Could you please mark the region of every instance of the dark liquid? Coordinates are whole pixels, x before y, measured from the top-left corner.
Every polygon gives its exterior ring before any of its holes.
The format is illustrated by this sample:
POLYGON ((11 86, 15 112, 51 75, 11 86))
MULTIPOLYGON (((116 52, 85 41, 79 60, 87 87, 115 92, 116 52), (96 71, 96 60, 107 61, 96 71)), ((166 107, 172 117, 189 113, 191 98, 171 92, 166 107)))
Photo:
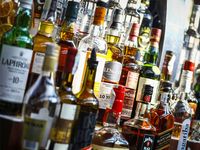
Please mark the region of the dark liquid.
POLYGON ((11 116, 21 116, 22 112, 22 106, 24 106, 20 103, 15 103, 11 102, 13 103, 9 102, 0 100, 0 114, 11 116))

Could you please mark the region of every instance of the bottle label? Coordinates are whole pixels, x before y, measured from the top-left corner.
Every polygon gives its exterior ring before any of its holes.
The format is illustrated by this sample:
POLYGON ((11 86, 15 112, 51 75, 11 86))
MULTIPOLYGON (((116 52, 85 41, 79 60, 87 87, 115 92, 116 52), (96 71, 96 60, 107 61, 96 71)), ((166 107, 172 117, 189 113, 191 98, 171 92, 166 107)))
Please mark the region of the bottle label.
POLYGON ((153 135, 145 134, 143 138, 142 147, 141 145, 141 150, 153 150, 154 138, 156 137, 153 135))
POLYGON ((128 88, 132 89, 136 89, 137 87, 138 80, 139 76, 139 73, 135 73, 135 72, 128 71, 126 82, 125 86, 128 88))
POLYGON ((69 146, 68 144, 55 143, 54 146, 53 150, 68 150, 69 146))
POLYGON ((42 72, 42 68, 44 60, 45 54, 46 53, 35 52, 34 56, 32 57, 34 57, 33 62, 32 68, 31 72, 38 74, 41 74, 42 72))
POLYGON ((151 99, 151 104, 153 104, 153 105, 157 103, 158 91, 160 82, 156 80, 146 78, 142 77, 140 77, 139 80, 136 99, 137 101, 141 101, 143 100, 143 96, 144 90, 143 92, 144 88, 144 85, 148 84, 152 86, 153 88, 153 93, 151 99))
POLYGON ((32 55, 32 50, 13 46, 11 46, 3 44, 2 47, 0 58, 0 70, 1 74, 0 83, 0 99, 3 100, 10 102, 21 103, 23 102, 23 99, 27 80, 31 61, 32 55))
POLYGON ((193 72, 188 70, 183 70, 182 73, 180 83, 180 89, 185 92, 188 93, 190 92, 193 79, 193 72))
MULTIPOLYGON (((117 147, 108 147, 94 144, 92 144, 92 146, 93 150, 129 150, 129 148, 123 147, 120 148, 120 144, 119 147, 115 148, 117 147)), ((118 145, 117 144, 117 146, 118 146, 118 145)))
POLYGON ((97 117, 97 110, 87 106, 80 106, 80 111, 78 120, 76 128, 76 132, 74 136, 72 138, 73 145, 73 149, 78 149, 76 150, 89 146, 91 144, 93 135, 95 130, 96 121, 97 117))
POLYGON ((61 113, 60 114, 60 118, 63 119, 68 120, 72 120, 72 122, 75 118, 76 113, 77 109, 77 105, 67 104, 63 103, 62 106, 61 113))
POLYGON ((103 73, 103 78, 104 80, 116 83, 118 83, 120 79, 122 67, 122 64, 116 61, 107 61, 105 64, 104 70, 103 73))
POLYGON ((113 106, 115 95, 114 97, 113 89, 116 85, 114 84, 102 82, 100 86, 99 99, 98 97, 99 103, 99 108, 104 109, 108 108, 112 108, 112 104, 113 106))
POLYGON ((125 94, 123 106, 121 117, 122 119, 126 119, 126 120, 130 118, 131 118, 132 110, 134 102, 135 96, 135 89, 131 89, 125 88, 125 94))
POLYGON ((163 132, 156 135, 155 144, 155 148, 156 150, 159 149, 157 150, 164 149, 170 146, 171 135, 172 133, 173 128, 172 128, 170 129, 169 129, 163 132))

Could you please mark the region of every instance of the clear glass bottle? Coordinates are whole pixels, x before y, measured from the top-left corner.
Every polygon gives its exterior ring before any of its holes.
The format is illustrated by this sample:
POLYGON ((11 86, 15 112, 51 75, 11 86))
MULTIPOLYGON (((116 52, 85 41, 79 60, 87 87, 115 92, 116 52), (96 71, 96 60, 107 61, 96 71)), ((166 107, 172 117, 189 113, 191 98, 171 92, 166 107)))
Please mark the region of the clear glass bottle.
POLYGON ((54 77, 55 72, 57 68, 57 65, 60 48, 59 46, 53 43, 49 43, 48 42, 46 51, 42 70, 42 74, 41 74, 33 85, 27 92, 24 99, 25 103, 24 114, 24 118, 23 149, 45 149, 47 143, 51 128, 58 114, 60 100, 58 96, 55 88, 54 77))
POLYGON ((121 113, 123 105, 123 101, 125 92, 125 88, 122 86, 118 86, 118 88, 115 88, 113 89, 115 93, 115 99, 112 108, 106 108, 106 110, 103 119, 103 127, 95 132, 92 142, 92 148, 95 150, 112 148, 115 149, 115 148, 118 149, 128 150, 128 143, 125 139, 121 134, 118 129, 121 113))
POLYGON ((93 23, 90 29, 90 33, 80 41, 78 48, 78 54, 76 58, 76 63, 78 68, 76 72, 74 77, 73 88, 74 93, 78 93, 80 90, 83 84, 83 76, 86 70, 86 61, 90 54, 92 49, 95 48, 97 52, 97 59, 99 63, 98 62, 97 74, 95 80, 94 92, 97 97, 99 96, 99 92, 101 80, 102 79, 103 71, 106 59, 107 49, 107 44, 105 40, 101 37, 102 26, 103 26, 106 13, 107 3, 104 2, 100 0, 97 2, 97 6, 95 12, 93 23))
POLYGON ((85 74, 83 86, 80 92, 76 94, 77 100, 78 109, 79 109, 78 119, 76 123, 73 131, 72 140, 72 149, 76 150, 81 149, 82 149, 91 145, 93 134, 95 130, 96 121, 98 113, 99 104, 98 100, 95 96, 94 91, 94 87, 96 72, 98 64, 98 62, 96 58, 96 49, 92 49, 91 55, 87 62, 87 66, 85 74))
POLYGON ((152 98, 153 90, 153 86, 146 84, 145 84, 143 90, 142 88, 143 94, 140 100, 137 104, 136 114, 133 119, 131 119, 125 122, 124 123, 122 127, 122 134, 126 139, 129 143, 129 149, 132 150, 144 149, 153 150, 155 135, 156 128, 152 125, 149 119, 150 108, 149 107, 152 98))

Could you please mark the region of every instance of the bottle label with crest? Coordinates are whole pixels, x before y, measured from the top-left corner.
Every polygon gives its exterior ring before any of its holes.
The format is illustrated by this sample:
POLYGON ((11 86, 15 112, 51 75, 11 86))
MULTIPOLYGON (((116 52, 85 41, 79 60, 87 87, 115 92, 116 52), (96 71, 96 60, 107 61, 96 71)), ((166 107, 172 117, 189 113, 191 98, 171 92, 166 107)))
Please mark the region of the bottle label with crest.
POLYGON ((40 74, 42 73, 42 68, 44 60, 45 54, 44 53, 36 52, 33 57, 34 57, 33 60, 32 68, 31 72, 33 73, 40 74))
POLYGON ((155 136, 153 136, 155 135, 145 134, 143 138, 142 147, 141 145, 141 150, 153 150, 154 140, 155 136))
POLYGON ((148 85, 147 84, 152 86, 153 88, 153 93, 151 99, 151 104, 155 104, 157 103, 158 91, 157 93, 159 86, 160 82, 157 80, 150 79, 148 78, 140 77, 139 80, 136 99, 138 101, 142 101, 143 99, 143 95, 142 95, 143 93, 144 85, 148 85))
POLYGON ((0 99, 3 100, 10 102, 21 103, 23 102, 23 99, 27 80, 31 61, 32 55, 32 50, 24 48, 16 47, 3 44, 0 56, 0 73, 1 71, 0 86, 1 90, 0 91, 0 99))

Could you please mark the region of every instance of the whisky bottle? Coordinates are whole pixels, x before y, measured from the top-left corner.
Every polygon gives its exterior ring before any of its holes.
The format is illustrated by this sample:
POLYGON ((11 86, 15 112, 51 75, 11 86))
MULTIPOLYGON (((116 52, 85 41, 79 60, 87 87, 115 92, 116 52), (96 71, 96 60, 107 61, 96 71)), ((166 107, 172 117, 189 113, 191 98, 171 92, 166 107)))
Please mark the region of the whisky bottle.
POLYGON ((23 140, 23 149, 45 149, 48 139, 51 127, 55 120, 58 112, 59 106, 58 104, 60 100, 56 92, 54 81, 54 75, 57 68, 57 64, 60 48, 60 47, 53 43, 49 43, 48 42, 47 47, 45 54, 44 63, 43 62, 42 72, 36 81, 32 86, 27 92, 24 99, 25 103, 24 113, 24 117, 23 140))
POLYGON ((159 101, 159 102, 155 109, 151 109, 150 114, 151 114, 149 119, 152 124, 156 129, 155 140, 154 149, 169 149, 172 131, 174 126, 174 118, 173 114, 170 109, 169 104, 169 100, 171 99, 172 93, 172 83, 171 83, 168 81, 164 81, 160 90, 159 101))
POLYGON ((73 88, 74 93, 78 93, 80 90, 83 84, 83 74, 85 73, 86 67, 86 61, 93 48, 95 48, 97 51, 97 59, 99 63, 98 64, 97 70, 97 74, 95 78, 95 83, 94 90, 96 97, 97 95, 98 98, 99 94, 100 85, 103 73, 105 63, 106 59, 107 49, 107 44, 105 40, 101 37, 102 29, 103 23, 104 25, 104 20, 106 13, 107 3, 104 2, 100 0, 97 3, 97 8, 96 6, 95 13, 93 23, 91 26, 90 31, 90 33, 80 41, 78 48, 78 53, 76 57, 76 63, 78 68, 76 72, 74 77, 73 88))
POLYGON ((112 108, 106 108, 106 110, 103 119, 103 127, 95 132, 92 142, 92 147, 94 150, 105 149, 113 148, 114 149, 119 149, 128 150, 128 143, 125 139, 121 134, 118 129, 119 123, 123 105, 123 101, 125 92, 125 88, 122 86, 118 86, 118 88, 115 88, 113 89, 115 93, 115 99, 112 108))
MULTIPOLYGON (((30 88, 37 79, 42 72, 42 68, 45 55, 46 47, 46 43, 50 42, 53 43, 52 33, 53 33, 55 25, 55 16, 52 14, 56 11, 55 0, 53 0, 52 3, 50 3, 50 7, 48 11, 48 13, 46 17, 44 17, 44 13, 41 15, 43 15, 40 23, 38 32, 37 33, 33 38, 34 45, 33 46, 33 54, 32 63, 29 75, 29 77, 27 85, 27 89, 30 88)), ((46 1, 45 3, 49 3, 49 2, 46 1)))
POLYGON ((99 103, 97 99, 94 94, 94 90, 95 77, 98 64, 98 62, 96 58, 96 49, 92 49, 91 55, 87 62, 87 66, 85 74, 83 86, 80 92, 76 94, 77 100, 77 105, 79 110, 78 119, 74 127, 72 139, 72 149, 75 150, 82 149, 86 147, 90 146, 95 128, 98 111, 99 105, 99 103))
POLYGON ((150 45, 148 52, 147 54, 146 52, 146 61, 142 67, 141 68, 140 75, 138 83, 137 91, 136 96, 136 101, 138 101, 141 99, 142 93, 142 89, 145 84, 149 84, 154 87, 151 101, 151 105, 155 106, 155 105, 157 102, 157 92, 159 87, 160 79, 160 70, 157 66, 157 62, 159 47, 159 42, 161 34, 161 30, 156 28, 153 28, 151 32, 151 37, 152 35, 150 45))
POLYGON ((132 111, 134 103, 136 90, 139 77, 140 67, 135 61, 135 56, 137 49, 137 38, 139 31, 139 24, 133 23, 131 31, 129 35, 129 39, 125 44, 123 59, 123 65, 122 72, 119 83, 120 85, 124 85, 125 87, 125 94, 124 103, 122 111, 121 120, 121 124, 123 124, 123 122, 131 118, 132 111))
POLYGON ((58 43, 61 47, 60 55, 59 57, 59 61, 58 70, 56 74, 56 85, 57 87, 61 86, 62 78, 62 74, 64 71, 67 54, 68 49, 71 48, 76 48, 76 33, 77 35, 76 27, 76 23, 79 7, 79 3, 75 1, 69 1, 68 4, 65 19, 61 27, 60 38, 59 42, 58 43))
POLYGON ((75 57, 77 53, 77 49, 73 48, 69 48, 66 56, 65 71, 63 74, 63 78, 62 83, 58 91, 60 97, 61 103, 61 108, 59 114, 59 115, 54 126, 52 127, 50 137, 51 142, 50 145, 49 150, 54 150, 58 149, 63 148, 70 150, 71 148, 71 136, 73 135, 72 131, 75 124, 75 121, 77 121, 78 108, 76 104, 76 98, 72 91, 72 83, 75 70, 73 67, 75 61, 75 57))
POLYGON ((125 122, 124 123, 122 127, 122 134, 126 139, 129 143, 129 149, 132 150, 142 150, 144 149, 153 150, 154 142, 155 138, 155 134, 156 128, 150 123, 149 116, 150 111, 149 108, 150 103, 152 98, 153 90, 153 86, 146 84, 143 87, 142 92, 143 90, 143 94, 140 100, 137 104, 136 114, 133 119, 131 119, 125 122))
POLYGON ((32 0, 20 0, 20 5, 17 14, 16 18, 15 23, 11 29, 3 35, 0 50, 0 70, 1 74, 0 83, 0 116, 3 117, 4 115, 8 117, 10 116, 17 117, 22 117, 22 110, 24 94, 27 80, 31 61, 32 55, 32 48, 33 44, 31 36, 29 35, 29 31, 31 23, 31 10, 32 0))
POLYGON ((99 107, 98 122, 102 122, 102 118, 103 118, 106 107, 112 108, 112 106, 113 100, 112 102, 113 96, 112 91, 113 87, 117 86, 118 83, 120 79, 122 67, 122 63, 123 55, 122 49, 119 48, 120 33, 122 33, 120 31, 122 27, 123 15, 123 10, 121 9, 115 9, 113 12, 113 20, 111 23, 111 25, 107 32, 106 36, 107 46, 108 44, 107 55, 107 60, 106 60, 103 72, 102 79, 100 85, 100 90, 98 99, 99 101, 99 107))

